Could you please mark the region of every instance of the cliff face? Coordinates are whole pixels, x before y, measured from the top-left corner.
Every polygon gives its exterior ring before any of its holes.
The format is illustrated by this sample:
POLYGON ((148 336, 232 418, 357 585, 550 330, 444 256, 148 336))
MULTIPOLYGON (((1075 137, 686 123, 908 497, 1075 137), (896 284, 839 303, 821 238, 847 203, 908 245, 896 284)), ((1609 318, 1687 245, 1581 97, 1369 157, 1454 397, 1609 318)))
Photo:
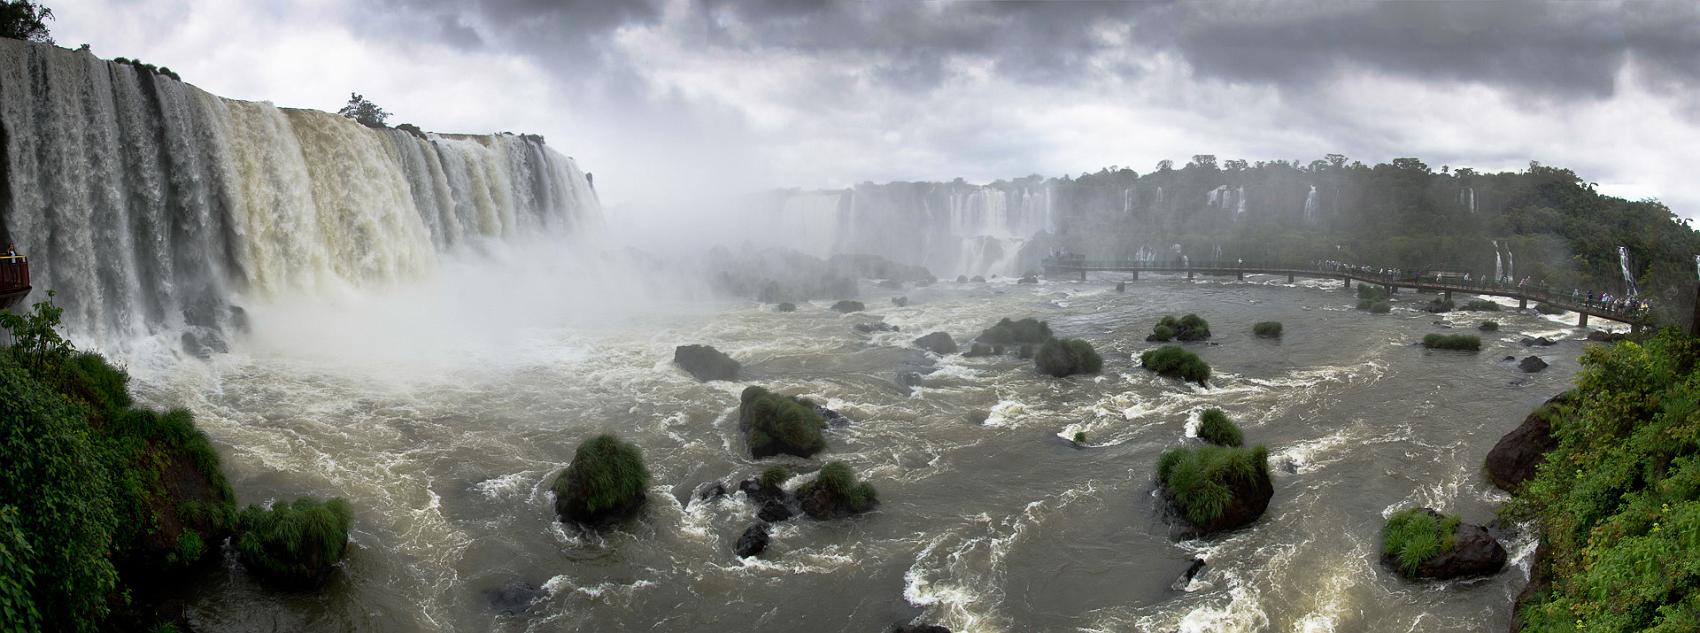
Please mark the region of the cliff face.
POLYGON ((210 340, 243 318, 235 307, 243 301, 343 285, 360 286, 414 276, 431 269, 440 253, 475 242, 541 231, 570 231, 600 222, 601 208, 586 178, 572 160, 549 149, 538 136, 444 135, 365 127, 335 114, 220 98, 171 78, 54 46, 0 39, 0 227, 30 257, 36 290, 57 290, 69 325, 100 341, 180 328, 210 340))

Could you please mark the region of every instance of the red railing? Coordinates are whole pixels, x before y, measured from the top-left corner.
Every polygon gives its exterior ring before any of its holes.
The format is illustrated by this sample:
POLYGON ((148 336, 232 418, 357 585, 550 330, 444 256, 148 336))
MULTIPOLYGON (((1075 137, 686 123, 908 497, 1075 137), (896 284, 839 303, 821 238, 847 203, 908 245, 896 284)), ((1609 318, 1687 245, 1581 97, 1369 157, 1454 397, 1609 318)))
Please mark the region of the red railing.
POLYGON ((23 256, 0 256, 0 291, 12 290, 30 287, 28 259, 23 256))

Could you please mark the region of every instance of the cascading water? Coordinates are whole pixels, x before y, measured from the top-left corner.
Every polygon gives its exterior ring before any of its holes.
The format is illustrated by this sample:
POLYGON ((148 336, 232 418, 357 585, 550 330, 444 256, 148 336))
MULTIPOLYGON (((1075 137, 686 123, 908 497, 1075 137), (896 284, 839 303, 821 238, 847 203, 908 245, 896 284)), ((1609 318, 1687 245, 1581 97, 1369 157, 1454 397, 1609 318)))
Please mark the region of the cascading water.
POLYGON ((1489 240, 1494 247, 1495 261, 1495 269, 1494 280, 1505 280, 1505 270, 1503 266, 1503 262, 1499 246, 1496 240, 1489 240))
POLYGON ((1319 197, 1317 188, 1314 184, 1309 186, 1309 190, 1304 203, 1303 219, 1307 224, 1315 221, 1316 216, 1319 204, 1319 197))
POLYGON ((242 320, 239 303, 335 285, 361 286, 421 275, 433 267, 438 253, 478 238, 500 238, 540 230, 567 230, 600 220, 600 207, 588 182, 572 160, 547 149, 537 137, 433 135, 371 129, 332 114, 220 98, 181 82, 77 51, 0 39, 0 124, 4 131, 5 235, 30 256, 37 291, 55 290, 74 334, 115 346, 137 336, 182 329, 221 345, 220 331, 242 320))
POLYGON ((1246 211, 1246 198, 1244 185, 1237 188, 1235 196, 1236 200, 1235 207, 1236 216, 1243 216, 1246 211))
POLYGON ((1630 269, 1629 254, 1627 246, 1618 246, 1620 269, 1625 283, 1626 297, 1630 298, 1634 298, 1638 296, 1638 288, 1634 280, 1634 276, 1630 269))

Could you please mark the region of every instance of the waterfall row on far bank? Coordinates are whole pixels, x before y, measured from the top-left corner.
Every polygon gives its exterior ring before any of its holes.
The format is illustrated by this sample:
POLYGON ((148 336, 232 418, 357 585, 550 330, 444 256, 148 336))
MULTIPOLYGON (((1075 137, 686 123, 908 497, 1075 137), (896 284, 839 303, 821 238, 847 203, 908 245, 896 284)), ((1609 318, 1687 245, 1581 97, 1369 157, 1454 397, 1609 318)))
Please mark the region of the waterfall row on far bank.
POLYGON ((225 99, 172 79, 78 51, 0 39, 0 228, 30 259, 36 293, 54 289, 74 331, 98 341, 113 341, 163 330, 187 329, 198 339, 221 346, 220 332, 241 321, 240 298, 265 300, 283 293, 405 279, 430 270, 440 252, 483 238, 499 239, 544 230, 568 231, 600 221, 600 207, 588 181, 572 160, 547 148, 539 137, 440 135, 366 127, 331 113, 225 99))

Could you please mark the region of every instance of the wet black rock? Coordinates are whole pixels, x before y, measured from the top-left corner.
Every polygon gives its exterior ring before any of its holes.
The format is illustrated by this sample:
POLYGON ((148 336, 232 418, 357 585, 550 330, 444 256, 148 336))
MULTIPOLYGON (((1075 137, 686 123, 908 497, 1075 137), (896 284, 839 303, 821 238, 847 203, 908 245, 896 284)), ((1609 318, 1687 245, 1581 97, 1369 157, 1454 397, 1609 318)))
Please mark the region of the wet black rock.
POLYGON ((892 304, 897 307, 906 307, 909 303, 909 299, 905 296, 900 296, 898 297, 893 297, 891 300, 892 304))
POLYGON ((913 371, 899 371, 896 375, 895 384, 906 389, 910 389, 922 385, 924 377, 921 373, 913 371))
POLYGON ((1545 337, 1525 337, 1520 341, 1523 346, 1550 346, 1556 344, 1556 342, 1545 337))
POLYGON ((918 347, 939 355, 953 354, 959 351, 959 347, 952 337, 947 333, 941 331, 930 333, 914 340, 914 344, 918 347))
POLYGON ((1126 289, 1126 282, 1118 282, 1116 286, 1116 292, 1121 293, 1125 293, 1126 289))
POLYGON ((970 279, 965 275, 959 275, 956 279, 956 283, 966 283, 970 279))
MULTIPOLYGON (((1442 580, 1462 577, 1491 575, 1503 569, 1507 559, 1507 553, 1501 544, 1482 526, 1460 522, 1452 533, 1452 549, 1423 560, 1411 577, 1442 580)), ((1382 555, 1382 563, 1392 569, 1399 570, 1398 561, 1390 551, 1382 555)), ((1444 516, 1432 509, 1419 508, 1429 514, 1438 522, 1444 521, 1444 516)))
POLYGON ((891 629, 891 633, 952 633, 950 629, 942 626, 927 624, 904 624, 895 626, 891 629))
POLYGON ((740 537, 737 542, 735 548, 736 553, 740 558, 744 558, 758 555, 763 552, 769 543, 770 537, 767 525, 762 522, 749 527, 740 537))
POLYGON ((972 277, 971 281, 977 283, 982 283, 986 282, 986 278, 982 276, 977 275, 972 277))
POLYGON ((547 596, 547 592, 536 585, 519 581, 514 581, 501 587, 487 590, 483 592, 484 597, 491 607, 498 615, 509 616, 523 615, 538 601, 547 596))
POLYGON ((859 312, 865 310, 864 304, 860 301, 848 300, 840 300, 831 306, 831 310, 842 313, 848 313, 859 312))
POLYGON ((853 326, 854 331, 865 334, 877 332, 892 332, 899 331, 899 327, 888 323, 878 322, 880 323, 860 323, 853 326))
POLYGON ((1616 333, 1594 330, 1596 331, 1590 331, 1586 338, 1587 341, 1614 343, 1628 338, 1628 335, 1623 333, 1616 333))
POLYGON ((1206 565, 1206 561, 1200 558, 1195 558, 1188 567, 1171 585, 1171 589, 1177 591, 1184 591, 1191 582, 1203 569, 1206 565))
POLYGON ((718 499, 725 496, 728 492, 724 482, 716 481, 702 483, 695 489, 694 498, 705 501, 718 499))
POLYGON ((976 342, 963 355, 969 357, 978 357, 1002 355, 1005 349, 1000 345, 997 346, 976 342))
POLYGON ((202 360, 208 360, 215 354, 223 354, 228 352, 228 345, 222 335, 215 330, 191 325, 181 336, 181 344, 184 352, 202 360))
POLYGON ((1520 361, 1518 365, 1521 370, 1527 373, 1534 373, 1539 372, 1547 368, 1548 364, 1538 356, 1529 356, 1520 361))
POLYGON ((1563 408, 1569 405, 1574 392, 1564 392, 1552 398, 1529 414, 1519 426, 1499 439, 1486 456, 1485 469, 1488 476, 1495 486, 1509 492, 1514 492, 1535 476, 1537 466, 1544 461, 1547 453, 1558 445, 1557 438, 1552 435, 1552 421, 1563 413, 1563 408))
POLYGON ((1030 273, 1020 278, 1017 283, 1020 284, 1037 284, 1038 282, 1036 275, 1030 273))
POLYGON ((710 346, 704 345, 685 345, 676 347, 674 363, 700 381, 728 380, 736 380, 741 366, 736 360, 710 346))
POLYGON ((775 308, 777 312, 785 313, 794 312, 796 311, 796 304, 789 302, 780 302, 775 308))
POLYGON ((785 501, 778 498, 769 498, 762 502, 757 515, 760 520, 772 523, 782 522, 791 518, 795 513, 790 508, 785 501))

